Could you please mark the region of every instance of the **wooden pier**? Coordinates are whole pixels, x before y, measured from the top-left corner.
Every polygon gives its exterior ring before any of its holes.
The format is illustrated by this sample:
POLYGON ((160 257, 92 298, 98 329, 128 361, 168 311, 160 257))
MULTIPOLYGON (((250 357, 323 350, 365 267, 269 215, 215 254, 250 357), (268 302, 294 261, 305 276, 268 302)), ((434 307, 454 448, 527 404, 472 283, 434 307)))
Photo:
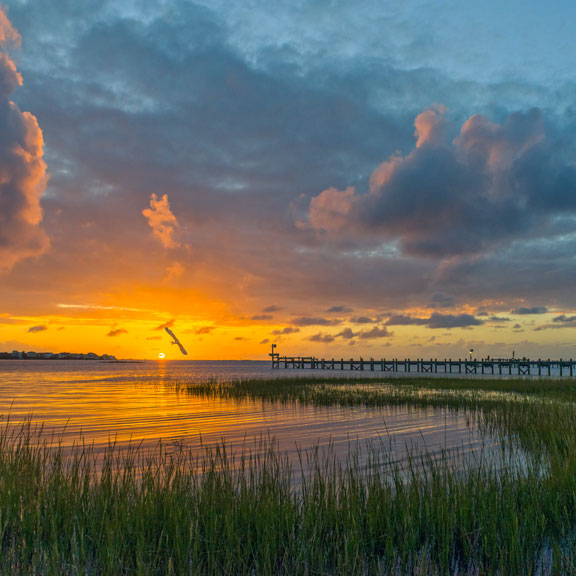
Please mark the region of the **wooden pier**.
POLYGON ((576 360, 561 360, 495 359, 474 360, 470 359, 446 359, 442 360, 434 359, 427 360, 423 359, 352 359, 328 359, 312 357, 297 357, 281 356, 277 353, 271 352, 272 369, 285 369, 308 370, 374 372, 389 373, 440 374, 519 376, 548 376, 571 377, 576 374, 576 360))

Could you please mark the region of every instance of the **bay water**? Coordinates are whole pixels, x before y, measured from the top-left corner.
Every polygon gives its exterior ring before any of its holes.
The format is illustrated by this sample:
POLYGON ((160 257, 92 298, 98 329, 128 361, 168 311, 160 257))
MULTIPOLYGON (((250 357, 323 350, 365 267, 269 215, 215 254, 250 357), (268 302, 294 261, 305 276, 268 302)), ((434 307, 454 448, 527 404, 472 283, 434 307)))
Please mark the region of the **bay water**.
POLYGON ((500 441, 479 427, 475 418, 463 412, 412 407, 322 407, 259 401, 201 398, 185 392, 185 384, 207 380, 234 381, 248 378, 301 377, 315 373, 295 371, 273 371, 268 361, 182 361, 104 362, 84 360, 0 360, 0 425, 14 427, 30 420, 33 425, 42 425, 44 437, 66 448, 83 441, 93 446, 95 452, 104 451, 112 441, 118 447, 139 445, 142 450, 154 450, 160 441, 167 451, 187 449, 192 455, 202 453, 207 447, 225 445, 232 450, 241 450, 252 443, 255 447, 262 444, 262 439, 273 442, 295 464, 306 451, 324 450, 344 460, 351 450, 365 451, 367 446, 383 444, 392 457, 391 463, 403 464, 409 456, 445 457, 449 453, 463 465, 490 458, 498 465, 505 450, 500 441))

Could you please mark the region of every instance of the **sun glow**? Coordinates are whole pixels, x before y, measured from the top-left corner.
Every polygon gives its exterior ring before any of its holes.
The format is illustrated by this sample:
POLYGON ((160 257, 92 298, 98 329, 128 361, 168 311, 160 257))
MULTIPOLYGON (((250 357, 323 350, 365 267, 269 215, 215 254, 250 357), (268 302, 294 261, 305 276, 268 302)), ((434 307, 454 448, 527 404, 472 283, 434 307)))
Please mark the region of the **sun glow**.
POLYGON ((161 352, 158 354, 158 358, 160 359, 164 359, 165 357, 165 353, 161 352))

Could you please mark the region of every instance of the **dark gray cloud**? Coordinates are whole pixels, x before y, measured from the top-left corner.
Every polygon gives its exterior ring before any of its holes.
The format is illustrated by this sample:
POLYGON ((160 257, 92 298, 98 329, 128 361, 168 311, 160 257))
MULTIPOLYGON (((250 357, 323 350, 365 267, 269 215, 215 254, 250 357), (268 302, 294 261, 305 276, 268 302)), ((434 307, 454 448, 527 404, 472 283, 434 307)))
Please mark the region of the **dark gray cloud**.
POLYGON ((511 310, 510 314, 521 315, 539 315, 547 313, 548 311, 547 307, 543 306, 536 306, 532 307, 521 307, 511 310))
POLYGON ((576 323, 576 316, 568 316, 564 314, 563 314, 553 318, 553 322, 556 323, 563 323, 561 324, 568 323, 576 323))
POLYGON ((407 315, 397 314, 390 316, 386 322, 386 325, 417 325, 426 326, 433 329, 460 328, 482 325, 483 321, 469 314, 443 314, 435 312, 429 318, 420 318, 407 315))
POLYGON ((273 316, 269 314, 262 314, 258 315, 253 315, 251 318, 251 320, 256 321, 262 321, 269 320, 273 319, 273 316))
POLYGON ((356 337, 356 333, 350 328, 346 328, 337 334, 336 336, 341 337, 348 340, 352 339, 356 337))
POLYGON ((359 316, 355 317, 350 317, 349 322, 356 324, 371 324, 379 322, 380 320, 365 316, 359 316))
POLYGON ((393 332, 389 331, 387 327, 383 326, 376 326, 371 329, 362 331, 355 332, 351 328, 347 328, 343 330, 335 335, 336 337, 340 337, 346 340, 351 340, 357 338, 362 340, 366 340, 392 337, 394 335, 393 332))
POLYGON ((275 336, 283 335, 287 335, 296 333, 300 332, 300 328, 290 327, 286 327, 282 329, 273 330, 272 335, 277 335, 275 336))
POLYGON ((338 306, 333 306, 327 309, 325 313, 339 313, 339 314, 352 312, 352 310, 350 307, 342 305, 336 305, 338 306))
POLYGON ((308 340, 312 342, 319 343, 330 343, 334 342, 335 338, 335 337, 329 334, 325 334, 320 332, 309 337, 308 340))
POLYGON ((392 314, 386 322, 386 325, 425 325, 429 322, 429 318, 421 318, 413 317, 409 315, 399 314, 392 314))
POLYGON ((389 331, 386 327, 378 327, 376 326, 370 330, 358 332, 356 335, 359 339, 366 340, 383 338, 387 338, 393 336, 393 332, 389 331))
POLYGON ((457 314, 459 315, 433 313, 429 319, 427 324, 429 328, 435 329, 450 328, 462 328, 482 325, 483 321, 468 314, 457 314))
POLYGON ((29 328, 28 328, 27 332, 30 333, 35 333, 45 331, 49 328, 45 325, 37 325, 29 328))
POLYGON ((280 311, 283 309, 281 306, 272 305, 262 309, 262 312, 265 313, 272 313, 280 311))
POLYGON ((290 322, 295 326, 303 327, 314 326, 333 326, 341 324, 342 320, 317 317, 297 317, 290 322))

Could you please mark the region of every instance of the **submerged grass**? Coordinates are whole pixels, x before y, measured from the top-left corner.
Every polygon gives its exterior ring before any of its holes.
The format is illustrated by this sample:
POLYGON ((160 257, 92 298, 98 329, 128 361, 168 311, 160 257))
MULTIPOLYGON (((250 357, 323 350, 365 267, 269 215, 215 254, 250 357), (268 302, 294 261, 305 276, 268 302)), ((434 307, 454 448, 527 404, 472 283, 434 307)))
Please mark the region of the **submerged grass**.
POLYGON ((509 461, 495 471, 488 460, 469 470, 460 470, 453 459, 411 455, 404 466, 393 465, 394 455, 385 444, 374 444, 366 464, 352 448, 345 464, 317 450, 301 454, 301 470, 294 470, 272 439, 264 439, 233 454, 225 444, 206 449, 199 457, 184 452, 170 453, 161 445, 152 454, 134 446, 124 452, 112 444, 101 457, 81 441, 68 455, 62 448, 50 448, 41 431, 30 424, 16 430, 7 424, 0 433, 0 574, 223 574, 244 575, 387 574, 481 574, 516 575, 576 573, 576 411, 573 385, 524 381, 452 381, 370 381, 284 380, 198 384, 185 388, 189 393, 232 398, 343 405, 413 404, 472 410, 486 426, 505 437, 518 439, 529 458, 522 468, 509 461), (297 489, 292 481, 295 472, 301 479, 297 489))

